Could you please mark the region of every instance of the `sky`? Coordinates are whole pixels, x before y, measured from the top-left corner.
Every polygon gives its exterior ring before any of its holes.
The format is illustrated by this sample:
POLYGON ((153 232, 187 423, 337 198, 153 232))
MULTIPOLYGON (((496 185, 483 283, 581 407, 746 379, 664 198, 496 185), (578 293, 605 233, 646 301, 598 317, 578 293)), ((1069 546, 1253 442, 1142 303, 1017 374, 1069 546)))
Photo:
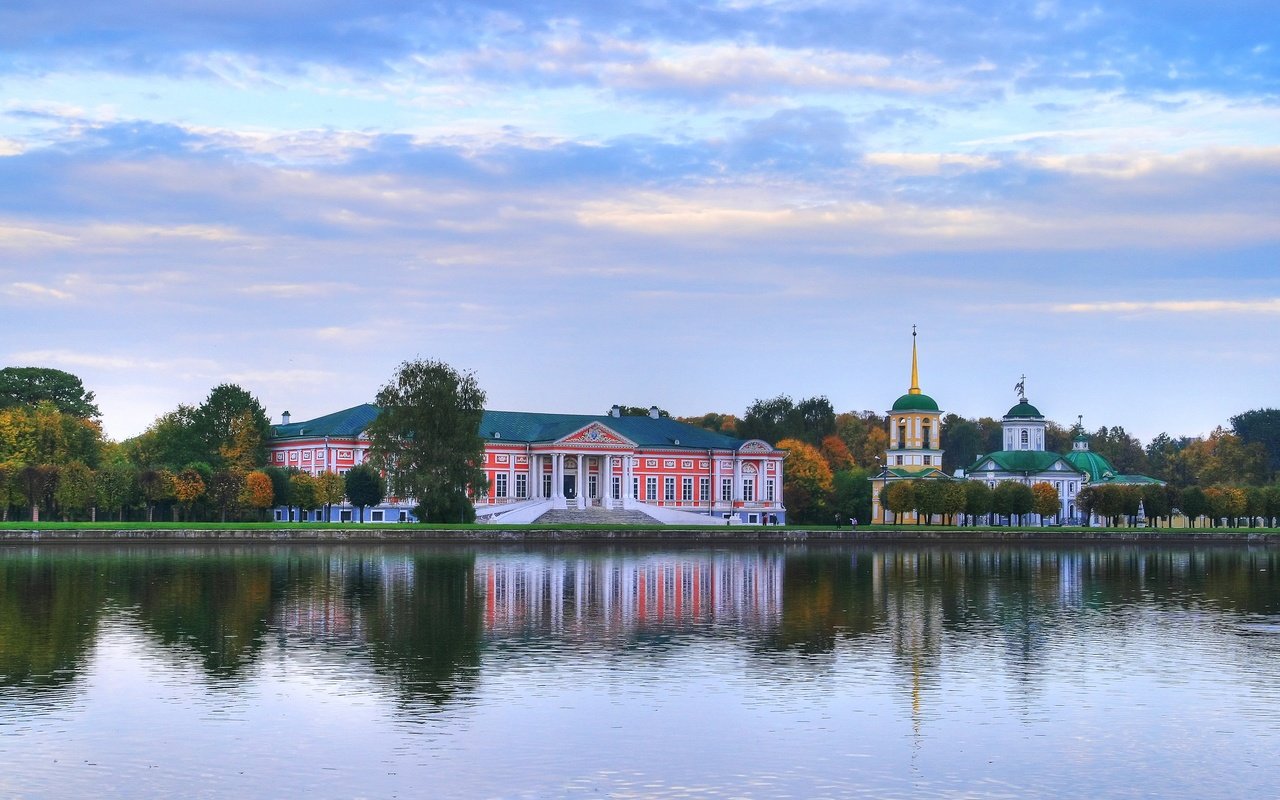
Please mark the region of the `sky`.
POLYGON ((1122 427, 1145 441, 1157 434, 1204 435, 1246 409, 1280 406, 1280 19, 1271 0, 1054 1, 648 0, 633 3, 278 0, 9 0, 0 6, 0 365, 64 368, 96 393, 108 437, 132 437, 180 403, 199 404, 218 383, 238 383, 258 397, 274 421, 287 409, 296 422, 369 401, 405 359, 434 358, 475 374, 491 409, 602 414, 613 404, 658 405, 674 414, 741 413, 757 398, 827 396, 837 411, 888 408, 909 386, 912 324, 919 328, 921 386, 949 413, 998 417, 1017 400, 1013 387, 1025 374, 1027 395, 1051 420, 1122 427))

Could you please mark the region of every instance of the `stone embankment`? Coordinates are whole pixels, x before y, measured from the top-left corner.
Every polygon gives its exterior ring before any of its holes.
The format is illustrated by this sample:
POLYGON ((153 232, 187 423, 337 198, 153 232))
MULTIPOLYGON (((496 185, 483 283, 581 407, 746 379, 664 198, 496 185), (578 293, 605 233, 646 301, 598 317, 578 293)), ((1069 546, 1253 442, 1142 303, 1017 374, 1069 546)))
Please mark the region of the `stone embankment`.
POLYGON ((546 529, 518 527, 433 528, 352 526, 343 528, 201 529, 138 528, 126 529, 0 529, 0 543, 218 543, 222 542, 321 543, 680 543, 734 544, 745 543, 892 543, 1004 542, 1015 543, 1121 542, 1126 543, 1235 543, 1280 545, 1280 533, 1243 529, 1196 530, 1140 529, 1115 530, 997 529, 893 530, 807 529, 741 526, 691 528, 546 529))

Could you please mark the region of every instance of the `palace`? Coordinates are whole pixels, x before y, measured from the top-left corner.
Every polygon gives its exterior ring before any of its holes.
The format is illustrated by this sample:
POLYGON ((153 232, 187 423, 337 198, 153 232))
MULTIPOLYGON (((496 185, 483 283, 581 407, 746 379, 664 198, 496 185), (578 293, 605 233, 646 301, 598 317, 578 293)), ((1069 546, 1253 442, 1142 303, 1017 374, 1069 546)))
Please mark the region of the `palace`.
MULTIPOLYGON (((479 433, 484 442, 484 467, 489 485, 487 492, 473 497, 478 521, 513 524, 560 519, 584 522, 643 521, 671 524, 784 524, 783 465, 786 453, 760 440, 740 440, 661 416, 654 406, 646 416, 624 416, 616 405, 607 416, 484 411, 479 433)), ((287 411, 268 444, 269 464, 315 474, 330 471, 342 474, 366 459, 369 443, 365 431, 378 414, 377 406, 365 404, 304 422, 290 423, 287 411)), ((370 512, 371 522, 412 521, 412 499, 392 498, 370 512)), ((338 508, 339 520, 353 520, 351 507, 338 508)), ((284 520, 287 510, 278 509, 276 518, 284 520)))

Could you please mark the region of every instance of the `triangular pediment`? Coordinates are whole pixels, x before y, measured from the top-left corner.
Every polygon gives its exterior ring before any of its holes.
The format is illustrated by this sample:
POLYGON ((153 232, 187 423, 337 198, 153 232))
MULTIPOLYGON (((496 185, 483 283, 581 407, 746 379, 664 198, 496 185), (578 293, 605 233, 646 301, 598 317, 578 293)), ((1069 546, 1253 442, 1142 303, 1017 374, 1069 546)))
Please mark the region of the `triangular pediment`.
POLYGON ((600 423, 594 422, 558 440, 557 443, 566 444, 601 446, 636 447, 635 443, 600 423))

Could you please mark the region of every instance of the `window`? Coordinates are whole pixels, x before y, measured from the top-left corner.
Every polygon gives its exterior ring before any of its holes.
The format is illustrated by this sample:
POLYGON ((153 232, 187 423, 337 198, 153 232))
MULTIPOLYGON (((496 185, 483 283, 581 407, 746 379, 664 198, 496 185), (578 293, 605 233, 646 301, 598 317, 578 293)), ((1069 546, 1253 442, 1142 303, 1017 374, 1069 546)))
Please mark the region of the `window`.
POLYGON ((524 473, 519 473, 515 476, 516 494, 516 498, 528 498, 528 476, 524 473))
POLYGON ((407 511, 402 510, 398 512, 398 521, 402 523, 407 522, 408 518, 407 511))
POLYGON ((931 428, 927 422, 926 422, 923 428, 923 449, 932 449, 931 442, 931 428))
POLYGON ((733 500, 733 485, 732 478, 726 477, 721 480, 721 500, 725 502, 729 502, 733 500))
POLYGON ((598 497, 598 476, 594 474, 590 474, 588 477, 587 497, 591 499, 598 497))
POLYGON ((675 501, 675 477, 664 477, 664 500, 669 501, 675 501))
POLYGON ((901 455, 897 455, 895 458, 896 465, 903 465, 904 461, 904 457, 901 455))
POLYGON ((622 479, 618 476, 614 476, 612 479, 612 498, 615 500, 621 500, 621 493, 622 479))
POLYGON ((543 474, 542 487, 542 496, 549 499, 552 495, 552 474, 548 472, 543 474))
POLYGON ((384 511, 380 510, 372 510, 370 517, 372 522, 384 522, 384 511))
POLYGON ((646 477, 645 498, 647 500, 657 500, 657 477, 646 477))
POLYGON ((710 478, 706 477, 701 477, 699 480, 699 499, 704 502, 709 501, 710 499, 710 478))
POLYGON ((635 499, 639 499, 640 495, 639 484, 639 477, 633 477, 631 490, 632 492, 632 497, 635 499))
POLYGON ((1028 450, 1029 442, 1029 435, 1027 430, 1023 429, 1021 432, 1021 449, 1028 450))
POLYGON ((755 498, 754 493, 755 478, 743 478, 743 500, 749 502, 753 502, 755 498))
POLYGON ((924 465, 931 465, 932 463, 931 456, 926 454, 923 458, 924 465))
POLYGON ((340 512, 340 522, 352 522, 352 509, 342 509, 340 512))
POLYGON ((899 424, 898 429, 897 447, 905 447, 906 439, 906 428, 905 424, 899 424))
POLYGON ((684 477, 682 480, 682 494, 681 499, 684 501, 691 501, 694 499, 693 494, 693 477, 684 477))
POLYGON ((495 498, 506 498, 508 495, 508 475, 504 472, 495 474, 494 489, 494 494, 495 498))
POLYGON ((775 481, 772 479, 767 479, 764 483, 764 489, 765 493, 764 500, 767 502, 775 502, 775 481))
POLYGON ((279 522, 284 520, 283 511, 277 508, 274 513, 274 517, 275 521, 279 522))

